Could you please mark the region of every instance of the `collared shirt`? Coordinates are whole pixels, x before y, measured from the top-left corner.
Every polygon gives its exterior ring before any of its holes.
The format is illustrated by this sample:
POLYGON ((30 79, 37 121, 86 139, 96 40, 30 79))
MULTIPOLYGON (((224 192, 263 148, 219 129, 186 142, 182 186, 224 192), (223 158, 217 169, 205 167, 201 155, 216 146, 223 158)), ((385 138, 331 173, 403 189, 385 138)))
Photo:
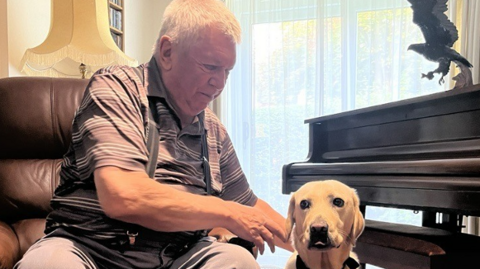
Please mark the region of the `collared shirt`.
POLYGON ((153 57, 150 62, 141 66, 144 73, 144 82, 136 73, 133 67, 115 66, 99 70, 92 78, 87 88, 83 99, 72 124, 72 141, 62 163, 60 175, 61 181, 51 202, 53 210, 47 219, 46 233, 58 227, 78 230, 87 237, 99 240, 104 239, 111 239, 124 232, 124 223, 108 218, 100 207, 95 190, 93 175, 95 169, 106 166, 114 166, 131 171, 144 171, 148 158, 146 143, 148 128, 148 96, 158 97, 163 101, 157 103, 160 136, 159 151, 155 179, 159 182, 177 187, 190 192, 201 194, 205 193, 205 186, 201 157, 201 134, 206 130, 213 194, 225 200, 230 200, 247 205, 253 205, 257 198, 252 191, 242 171, 231 141, 224 127, 210 109, 201 112, 193 123, 181 129, 177 115, 170 104, 168 92, 163 83, 156 61, 153 57))

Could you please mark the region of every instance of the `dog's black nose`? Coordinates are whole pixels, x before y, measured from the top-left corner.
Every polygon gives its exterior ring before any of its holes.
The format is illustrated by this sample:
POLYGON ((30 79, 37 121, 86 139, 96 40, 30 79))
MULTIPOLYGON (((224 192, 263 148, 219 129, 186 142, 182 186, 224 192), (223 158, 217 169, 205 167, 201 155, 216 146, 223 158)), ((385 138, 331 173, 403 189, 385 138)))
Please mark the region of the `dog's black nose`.
POLYGON ((328 224, 323 221, 310 225, 310 237, 309 248, 323 249, 326 248, 330 247, 331 243, 331 240, 329 239, 328 232, 328 224))
POLYGON ((322 223, 315 224, 310 227, 310 231, 311 235, 324 235, 328 233, 328 224, 321 222, 322 223))

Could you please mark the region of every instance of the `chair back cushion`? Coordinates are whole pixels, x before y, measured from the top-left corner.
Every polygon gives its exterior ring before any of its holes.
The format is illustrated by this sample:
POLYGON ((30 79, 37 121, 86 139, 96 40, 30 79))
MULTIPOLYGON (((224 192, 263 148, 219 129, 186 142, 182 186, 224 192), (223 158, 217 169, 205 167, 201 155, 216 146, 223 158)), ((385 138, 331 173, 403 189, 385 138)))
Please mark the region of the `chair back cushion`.
POLYGON ((76 110, 81 102, 88 80, 61 78, 31 77, 0 78, 0 220, 9 223, 28 218, 44 218, 50 210, 49 203, 55 188, 59 182, 59 171, 61 159, 67 150, 71 139, 71 124, 76 110))

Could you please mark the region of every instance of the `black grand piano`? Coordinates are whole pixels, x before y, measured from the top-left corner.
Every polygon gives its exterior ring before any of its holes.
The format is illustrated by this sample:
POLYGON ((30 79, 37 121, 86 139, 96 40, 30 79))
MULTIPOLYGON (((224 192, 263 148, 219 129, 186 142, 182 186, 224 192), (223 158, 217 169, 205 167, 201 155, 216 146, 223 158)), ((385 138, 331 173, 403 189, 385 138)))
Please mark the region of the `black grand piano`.
POLYGON ((386 268, 480 268, 480 237, 461 233, 463 216, 480 216, 480 84, 473 86, 346 112, 309 119, 304 122, 309 125, 309 153, 305 161, 286 164, 283 168, 283 194, 289 194, 307 182, 317 180, 336 179, 356 189, 360 197, 362 210, 371 205, 415 210, 422 213, 423 224, 419 227, 367 220, 367 227, 354 250, 363 262, 386 268))

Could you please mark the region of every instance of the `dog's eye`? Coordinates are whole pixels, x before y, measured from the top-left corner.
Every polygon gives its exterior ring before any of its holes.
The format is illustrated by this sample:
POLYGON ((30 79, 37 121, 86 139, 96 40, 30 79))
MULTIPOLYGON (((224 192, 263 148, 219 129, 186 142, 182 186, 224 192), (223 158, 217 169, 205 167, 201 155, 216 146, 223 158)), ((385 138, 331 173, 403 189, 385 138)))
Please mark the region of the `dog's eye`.
POLYGON ((310 207, 310 202, 306 200, 302 200, 300 203, 301 210, 302 209, 306 209, 310 207))
POLYGON ((340 198, 336 198, 333 200, 333 204, 338 207, 343 207, 344 205, 344 200, 340 198))

